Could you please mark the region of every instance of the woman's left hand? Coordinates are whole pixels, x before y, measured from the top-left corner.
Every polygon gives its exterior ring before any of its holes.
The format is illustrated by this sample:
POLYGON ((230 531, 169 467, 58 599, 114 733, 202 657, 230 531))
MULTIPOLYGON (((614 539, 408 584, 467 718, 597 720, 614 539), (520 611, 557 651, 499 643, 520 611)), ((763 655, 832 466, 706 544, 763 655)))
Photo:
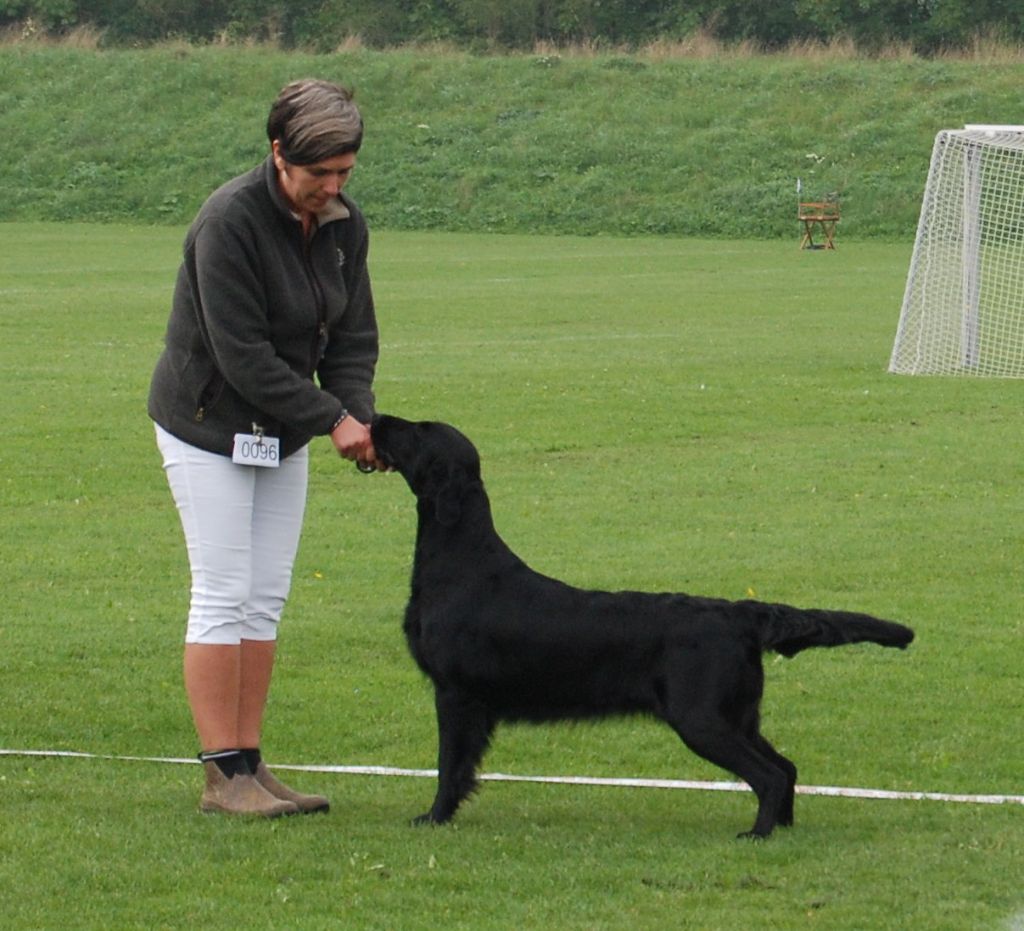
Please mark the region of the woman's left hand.
POLYGON ((345 417, 337 427, 330 434, 334 446, 342 457, 355 463, 367 471, 386 471, 385 467, 378 459, 373 445, 370 428, 350 415, 345 417))

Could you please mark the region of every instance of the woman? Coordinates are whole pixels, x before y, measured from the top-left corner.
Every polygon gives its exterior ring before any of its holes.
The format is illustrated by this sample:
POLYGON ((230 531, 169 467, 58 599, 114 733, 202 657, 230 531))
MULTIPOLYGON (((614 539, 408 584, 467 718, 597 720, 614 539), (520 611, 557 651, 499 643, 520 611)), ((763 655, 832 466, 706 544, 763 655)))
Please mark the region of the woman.
POLYGON ((378 334, 367 268, 368 232, 360 211, 342 190, 354 168, 364 129, 360 115, 347 89, 325 81, 305 80, 287 84, 271 107, 267 127, 271 153, 261 165, 222 186, 203 204, 186 237, 163 351, 153 375, 148 407, 186 538, 193 583, 184 654, 185 687, 201 747, 206 779, 201 810, 268 816, 328 810, 326 797, 298 793, 276 780, 260 757, 262 722, 274 661, 278 622, 287 597, 303 519, 307 482, 307 444, 314 435, 328 435, 341 456, 367 468, 377 465, 369 428, 374 406, 372 384, 378 353, 378 334))

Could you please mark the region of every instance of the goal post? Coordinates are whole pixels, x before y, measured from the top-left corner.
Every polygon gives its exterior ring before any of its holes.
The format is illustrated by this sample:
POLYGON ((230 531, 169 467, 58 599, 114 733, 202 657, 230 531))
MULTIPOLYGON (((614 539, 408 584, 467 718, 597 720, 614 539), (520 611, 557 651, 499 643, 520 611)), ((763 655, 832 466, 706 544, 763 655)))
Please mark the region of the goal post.
POLYGON ((893 373, 1006 377, 1024 377, 1024 126, 967 125, 963 130, 943 130, 936 135, 889 371, 893 373))

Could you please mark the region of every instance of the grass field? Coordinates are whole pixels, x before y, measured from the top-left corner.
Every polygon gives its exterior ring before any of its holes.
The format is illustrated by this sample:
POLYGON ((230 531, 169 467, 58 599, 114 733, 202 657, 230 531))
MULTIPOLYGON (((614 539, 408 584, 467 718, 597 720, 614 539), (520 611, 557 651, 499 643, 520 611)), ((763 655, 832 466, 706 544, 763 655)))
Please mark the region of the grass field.
MULTIPOLYGON (((800 252, 792 241, 762 242, 379 233, 371 255, 384 344, 377 389, 381 411, 453 421, 479 445, 499 530, 535 568, 585 586, 671 590, 865 610, 912 624, 919 639, 907 654, 859 646, 767 662, 765 733, 800 766, 801 783, 954 793, 1022 793, 1021 702, 1022 390, 1020 382, 898 378, 886 374, 910 247, 841 241, 835 254, 800 252)), ((430 802, 429 780, 300 773, 294 783, 332 796, 330 815, 263 825, 199 816, 196 767, 119 760, 0 756, 0 911, 11 928, 181 928, 230 921, 250 928, 465 929, 1019 929, 1024 918, 1022 807, 798 797, 796 826, 759 845, 733 840, 754 818, 750 794, 489 783, 452 829, 414 830, 406 822, 430 802)), ((119 226, 0 224, 0 501, 4 515, 0 562, 5 608, 0 618, 0 748, 187 758, 196 747, 178 679, 188 583, 184 549, 143 406, 146 386, 161 340, 182 230, 119 226)), ((415 525, 413 499, 398 476, 361 476, 316 442, 307 522, 283 634, 264 747, 272 762, 429 768, 435 763, 432 703, 399 634, 415 525)), ((591 726, 501 730, 484 768, 505 773, 703 779, 731 778, 690 755, 665 729, 643 720, 591 726)))

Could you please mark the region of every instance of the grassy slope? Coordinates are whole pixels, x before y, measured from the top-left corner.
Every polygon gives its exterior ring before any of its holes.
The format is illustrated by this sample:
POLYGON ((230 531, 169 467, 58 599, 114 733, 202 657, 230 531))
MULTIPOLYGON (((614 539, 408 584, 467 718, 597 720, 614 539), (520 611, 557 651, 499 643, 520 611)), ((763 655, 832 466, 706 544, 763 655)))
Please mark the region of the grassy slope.
MULTIPOLYGON (((853 244, 833 254, 798 252, 795 244, 391 233, 376 235, 373 262, 385 338, 379 388, 382 409, 453 420, 478 441, 501 532, 536 568, 585 585, 692 591, 866 609, 912 623, 920 640, 906 655, 861 646, 769 662, 765 729, 799 765, 803 782, 935 791, 1020 793, 1019 694, 1021 499, 1018 383, 895 378, 884 374, 909 248, 853 244)), ((454 928, 795 927, 934 929, 998 928, 1021 910, 1020 808, 800 798, 797 827, 758 847, 730 840, 754 815, 750 796, 489 784, 453 831, 410 831, 403 822, 429 802, 429 781, 300 775, 298 784, 330 792, 336 809, 324 820, 248 826, 194 815, 198 773, 188 768, 85 761, 0 759, 6 830, 0 834, 0 882, 6 919, 17 927, 186 927, 238 912, 254 927, 454 928)), ((183 548, 141 403, 161 333, 182 230, 17 224, 0 226, 4 404, 0 490, 7 519, 0 549, 5 608, 0 624, 0 677, 16 696, 0 709, 3 745, 185 757, 194 743, 178 681, 179 642, 187 585, 183 548)), ((398 634, 412 542, 413 501, 397 477, 361 477, 317 444, 308 517, 268 723, 268 750, 274 760, 432 766, 434 737, 430 700, 398 634)), ((502 730, 486 766, 493 771, 721 779, 652 723, 624 722, 595 727, 502 730)))
POLYGON ((286 80, 313 73, 355 85, 368 123, 367 143, 353 189, 377 228, 610 233, 650 233, 769 238, 794 234, 795 178, 803 177, 807 197, 840 191, 844 204, 843 238, 909 238, 913 233, 935 132, 973 122, 1018 122, 1022 63, 943 61, 858 61, 767 57, 658 60, 625 56, 480 58, 461 54, 363 51, 327 56, 261 50, 179 48, 118 53, 13 46, 0 48, 0 219, 63 219, 186 222, 213 185, 250 166, 266 150, 261 128, 269 101, 286 80))

